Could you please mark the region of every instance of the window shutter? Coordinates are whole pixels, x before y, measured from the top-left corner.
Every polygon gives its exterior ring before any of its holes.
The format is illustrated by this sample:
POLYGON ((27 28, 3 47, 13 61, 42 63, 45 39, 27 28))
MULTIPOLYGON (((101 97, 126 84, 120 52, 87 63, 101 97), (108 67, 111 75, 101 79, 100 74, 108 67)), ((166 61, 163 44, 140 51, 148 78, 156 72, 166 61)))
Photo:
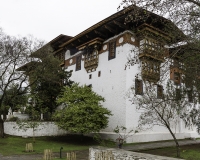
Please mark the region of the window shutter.
POLYGON ((143 95, 143 84, 142 80, 136 79, 135 80, 135 94, 138 95, 143 95))
POLYGON ((111 41, 109 44, 109 49, 108 60, 114 59, 116 55, 116 41, 111 41))
POLYGON ((176 100, 181 100, 181 93, 180 89, 176 89, 176 100))
POLYGON ((192 90, 190 90, 187 92, 188 96, 188 100, 189 102, 193 102, 192 90))
POLYGON ((81 70, 81 55, 80 55, 76 57, 76 71, 81 70))
POLYGON ((163 97, 163 86, 161 85, 157 85, 157 97, 158 99, 162 99, 163 97))

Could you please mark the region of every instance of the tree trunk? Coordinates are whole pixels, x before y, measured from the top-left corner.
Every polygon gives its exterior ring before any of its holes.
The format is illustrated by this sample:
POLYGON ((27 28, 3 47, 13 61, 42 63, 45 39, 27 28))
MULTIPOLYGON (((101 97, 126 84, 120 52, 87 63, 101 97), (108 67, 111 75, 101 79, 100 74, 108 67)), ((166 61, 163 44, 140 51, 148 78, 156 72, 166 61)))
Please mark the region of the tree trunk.
POLYGON ((180 158, 180 147, 178 141, 175 136, 173 132, 171 130, 169 126, 167 126, 168 129, 174 140, 176 144, 177 157, 180 158))
POLYGON ((0 117, 0 137, 4 138, 4 122, 0 117))

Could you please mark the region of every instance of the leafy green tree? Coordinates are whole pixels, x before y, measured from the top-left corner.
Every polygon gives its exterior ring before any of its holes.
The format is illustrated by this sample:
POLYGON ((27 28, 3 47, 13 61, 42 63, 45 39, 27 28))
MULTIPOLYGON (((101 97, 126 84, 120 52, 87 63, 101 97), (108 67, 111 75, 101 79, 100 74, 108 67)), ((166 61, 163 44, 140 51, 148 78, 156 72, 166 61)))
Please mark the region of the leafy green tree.
POLYGON ((63 85, 69 85, 73 82, 69 80, 69 79, 71 75, 71 72, 63 70, 65 69, 60 66, 60 60, 53 56, 51 49, 45 48, 42 49, 38 50, 36 55, 33 54, 33 58, 35 56, 41 60, 37 63, 37 66, 32 67, 32 71, 30 77, 30 81, 34 81, 33 85, 31 87, 31 103, 30 107, 34 106, 34 110, 35 110, 41 113, 48 113, 52 114, 56 108, 57 107, 56 100, 57 96, 60 94, 61 90, 63 87, 63 85))
POLYGON ((112 115, 110 111, 102 106, 100 102, 104 102, 104 98, 92 91, 92 88, 85 85, 80 87, 77 83, 73 83, 71 87, 68 86, 64 87, 62 94, 58 97, 57 101, 62 107, 63 105, 63 109, 55 111, 54 117, 58 126, 61 128, 71 132, 84 134, 85 133, 98 132, 102 129, 106 128, 108 123, 109 117, 110 116, 112 115))
POLYGON ((39 130, 39 125, 41 128, 43 124, 42 123, 38 121, 26 120, 19 120, 15 123, 18 125, 14 128, 16 129, 26 131, 29 129, 32 129, 33 139, 34 144, 35 142, 35 131, 39 130))
POLYGON ((11 88, 7 90, 6 91, 6 95, 3 101, 3 105, 8 107, 12 109, 13 110, 15 110, 22 109, 20 108, 26 106, 27 102, 27 95, 24 93, 26 93, 23 89, 22 87, 19 91, 18 89, 18 85, 13 85, 12 88, 11 88))

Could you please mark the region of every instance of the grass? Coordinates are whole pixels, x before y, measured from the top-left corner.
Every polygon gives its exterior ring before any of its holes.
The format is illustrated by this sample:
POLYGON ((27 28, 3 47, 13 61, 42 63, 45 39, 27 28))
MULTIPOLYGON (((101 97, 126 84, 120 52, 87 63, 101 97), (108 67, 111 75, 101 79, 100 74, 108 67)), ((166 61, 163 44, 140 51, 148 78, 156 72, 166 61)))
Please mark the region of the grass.
MULTIPOLYGON (((200 160, 200 144, 192 144, 194 145, 189 145, 181 146, 180 148, 181 158, 187 160, 200 160)), ((155 149, 139 151, 141 153, 145 153, 157 155, 163 156, 172 157, 176 158, 176 148, 174 147, 169 147, 165 148, 155 149)))
POLYGON ((97 145, 99 144, 92 139, 93 138, 88 137, 84 137, 77 135, 67 135, 69 136, 57 137, 37 137, 35 138, 36 140, 34 144, 32 138, 26 138, 10 136, 6 136, 5 138, 1 138, 0 141, 0 154, 4 155, 5 156, 9 155, 28 154, 40 154, 44 152, 44 149, 52 149, 54 153, 55 152, 60 152, 60 148, 63 147, 62 153, 69 151, 86 150, 90 147, 89 146, 97 145), (25 152, 25 149, 26 143, 33 143, 33 148, 34 152, 30 153, 25 152))

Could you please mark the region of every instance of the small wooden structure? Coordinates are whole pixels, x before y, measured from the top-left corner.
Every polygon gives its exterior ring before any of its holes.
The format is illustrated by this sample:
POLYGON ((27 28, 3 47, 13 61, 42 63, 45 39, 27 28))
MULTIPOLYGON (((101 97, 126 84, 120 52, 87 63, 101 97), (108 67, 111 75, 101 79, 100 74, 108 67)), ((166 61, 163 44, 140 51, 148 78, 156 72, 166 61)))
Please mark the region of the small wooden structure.
POLYGON ((95 160, 114 160, 114 156, 112 152, 113 151, 103 151, 99 152, 96 152, 95 155, 95 160))
POLYGON ((67 155, 66 160, 76 160, 76 152, 72 151, 73 152, 67 152, 66 155, 66 157, 67 155))
POLYGON ((26 152, 33 152, 33 147, 32 143, 26 143, 26 149, 25 147, 26 152))
POLYGON ((45 149, 44 152, 44 160, 52 160, 52 150, 50 149, 45 149))

